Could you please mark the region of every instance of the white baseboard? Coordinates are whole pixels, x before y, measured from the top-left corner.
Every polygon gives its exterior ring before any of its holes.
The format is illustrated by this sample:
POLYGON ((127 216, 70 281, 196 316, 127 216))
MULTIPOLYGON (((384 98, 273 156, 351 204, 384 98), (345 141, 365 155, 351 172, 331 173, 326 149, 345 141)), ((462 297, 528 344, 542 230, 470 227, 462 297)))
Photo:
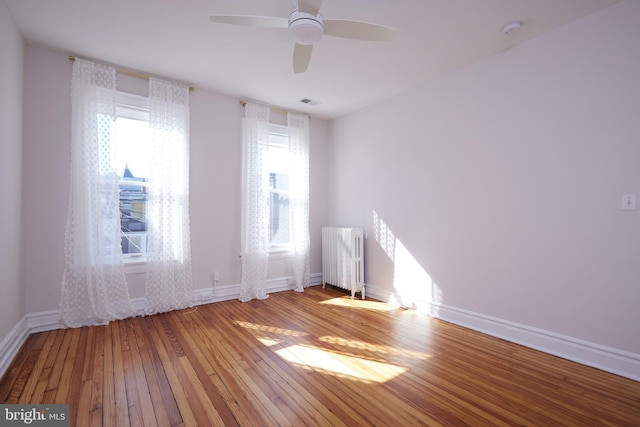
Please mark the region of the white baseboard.
MULTIPOLYGON (((207 288, 202 288, 194 291, 194 305, 199 305, 235 299, 239 298, 240 294, 240 284, 234 284, 232 285, 224 285, 207 288)), ((266 282, 266 289, 268 294, 273 293, 290 290, 294 288, 292 277, 282 277, 284 278, 271 279, 266 282)), ((309 286, 320 284, 322 280, 322 273, 315 273, 310 275, 310 281, 309 286)))
MULTIPOLYGON (((522 324, 442 304, 433 304, 429 302, 415 302, 415 308, 433 317, 512 342, 585 365, 593 367, 638 381, 640 381, 640 354, 630 352, 605 346, 522 324)), ((366 295, 385 302, 393 302, 392 294, 389 290, 366 284, 366 295)))
POLYGON ((62 323, 59 322, 59 310, 50 310, 50 311, 34 313, 26 315, 27 323, 29 329, 29 333, 34 333, 46 331, 50 330, 61 329, 65 327, 62 323))
POLYGON ((18 322, 0 343, 0 377, 2 377, 8 368, 17 353, 26 340, 30 332, 27 323, 25 316, 18 322))
MULTIPOLYGON (((65 328, 59 321, 59 310, 48 311, 28 314, 21 319, 0 343, 0 378, 4 374, 26 340, 30 333, 34 333, 65 328)), ((193 295, 193 305, 199 305, 235 299, 239 298, 240 292, 240 284, 195 289, 193 295)), ((267 293, 274 293, 293 289, 292 277, 267 280, 267 293)), ((139 316, 144 313, 144 298, 135 298, 131 301, 139 316)), ((315 273, 310 275, 310 286, 320 284, 322 280, 322 273, 315 273)))

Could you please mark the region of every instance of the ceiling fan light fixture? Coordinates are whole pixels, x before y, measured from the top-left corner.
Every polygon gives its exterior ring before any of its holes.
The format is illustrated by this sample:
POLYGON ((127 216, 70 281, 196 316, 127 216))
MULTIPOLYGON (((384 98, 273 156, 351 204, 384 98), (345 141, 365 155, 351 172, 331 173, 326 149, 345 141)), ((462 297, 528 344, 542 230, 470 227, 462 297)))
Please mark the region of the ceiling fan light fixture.
POLYGON ((293 51, 293 71, 295 75, 306 72, 310 62, 314 44, 321 40, 324 34, 333 37, 356 40, 379 41, 388 41, 392 39, 395 32, 393 28, 376 24, 346 19, 329 19, 325 22, 319 11, 323 0, 291 0, 294 9, 287 18, 268 16, 226 15, 210 15, 210 20, 215 23, 242 25, 258 27, 279 28, 288 28, 291 38, 295 43, 293 51))
POLYGON ((311 45, 317 43, 321 38, 323 34, 323 24, 321 15, 314 16, 308 13, 300 12, 296 10, 289 17, 289 31, 294 41, 299 44, 304 45, 311 45))

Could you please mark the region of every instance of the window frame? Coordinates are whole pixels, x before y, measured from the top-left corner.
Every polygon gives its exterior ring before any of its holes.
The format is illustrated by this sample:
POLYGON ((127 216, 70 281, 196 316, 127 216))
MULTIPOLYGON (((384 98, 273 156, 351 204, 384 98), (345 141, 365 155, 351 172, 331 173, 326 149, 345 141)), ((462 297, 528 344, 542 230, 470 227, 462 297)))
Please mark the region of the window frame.
MULTIPOLYGON (((289 153, 288 128, 286 125, 271 123, 269 125, 269 133, 268 148, 274 147, 281 148, 285 148, 289 153)), ((290 219, 289 222, 289 240, 287 243, 275 244, 271 244, 271 226, 269 239, 270 238, 268 251, 271 258, 287 258, 290 254, 292 250, 291 233, 290 219)), ((290 190, 282 191, 284 190, 274 190, 269 185, 269 212, 273 212, 273 207, 271 203, 273 193, 290 195, 290 190)), ((266 168, 269 175, 272 173, 271 169, 267 163, 266 168)), ((291 208, 289 205, 289 218, 291 218, 291 208)), ((287 173, 289 176, 289 171, 287 173)))
MULTIPOLYGON (((116 91, 116 119, 121 118, 143 121, 149 123, 150 117, 150 98, 121 91, 116 91)), ((127 273, 141 273, 146 271, 147 253, 123 253, 124 262, 127 268, 127 273)), ((140 185, 144 186, 148 185, 148 182, 140 185)))

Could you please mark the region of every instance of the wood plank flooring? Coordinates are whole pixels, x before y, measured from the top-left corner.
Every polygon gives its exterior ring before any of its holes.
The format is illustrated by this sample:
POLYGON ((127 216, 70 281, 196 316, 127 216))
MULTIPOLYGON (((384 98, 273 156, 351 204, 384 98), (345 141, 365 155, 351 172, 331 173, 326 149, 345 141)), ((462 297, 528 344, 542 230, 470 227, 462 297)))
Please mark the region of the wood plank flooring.
POLYGON ((288 292, 274 293, 267 300, 246 302, 228 301, 147 317, 132 318, 102 326, 50 331, 31 335, 0 382, 0 403, 70 403, 71 425, 84 426, 368 426, 460 425, 483 426, 640 426, 640 383, 542 353, 419 314, 371 300, 351 300, 345 292, 332 288, 310 287, 304 293, 288 292))

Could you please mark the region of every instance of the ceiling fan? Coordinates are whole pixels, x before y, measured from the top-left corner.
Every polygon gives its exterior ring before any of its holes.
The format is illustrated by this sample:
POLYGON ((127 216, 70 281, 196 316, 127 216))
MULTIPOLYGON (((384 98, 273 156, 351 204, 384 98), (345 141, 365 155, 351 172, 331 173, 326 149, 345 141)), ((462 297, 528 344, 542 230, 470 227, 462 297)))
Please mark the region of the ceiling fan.
POLYGON ((307 70, 311 57, 313 45, 319 41, 324 34, 336 37, 351 39, 373 41, 387 41, 393 38, 395 30, 386 26, 358 21, 335 19, 325 19, 318 13, 323 0, 293 0, 295 8, 287 18, 263 16, 225 15, 210 15, 210 20, 217 23, 224 23, 240 25, 276 28, 287 28, 295 43, 293 54, 293 63, 294 73, 303 73, 307 70))

